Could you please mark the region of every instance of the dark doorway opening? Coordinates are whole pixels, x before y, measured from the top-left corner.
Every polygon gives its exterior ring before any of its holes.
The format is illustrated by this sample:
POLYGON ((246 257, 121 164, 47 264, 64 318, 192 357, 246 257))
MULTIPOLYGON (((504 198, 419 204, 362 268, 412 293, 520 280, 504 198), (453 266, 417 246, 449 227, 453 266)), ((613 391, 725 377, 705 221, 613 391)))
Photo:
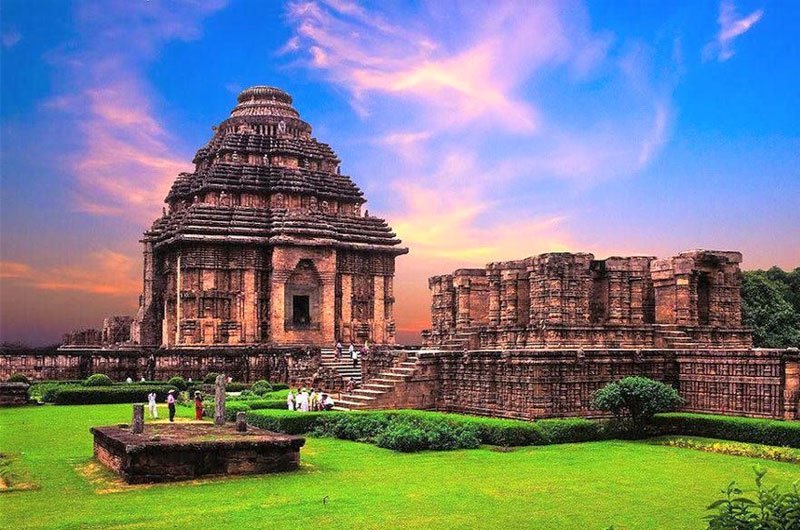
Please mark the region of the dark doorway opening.
POLYGON ((310 297, 307 295, 293 295, 292 316, 292 322, 294 326, 302 327, 310 325, 310 297))
POLYGON ((698 278, 697 285, 697 298, 698 320, 698 325, 709 325, 710 284, 708 274, 706 273, 701 273, 698 278))

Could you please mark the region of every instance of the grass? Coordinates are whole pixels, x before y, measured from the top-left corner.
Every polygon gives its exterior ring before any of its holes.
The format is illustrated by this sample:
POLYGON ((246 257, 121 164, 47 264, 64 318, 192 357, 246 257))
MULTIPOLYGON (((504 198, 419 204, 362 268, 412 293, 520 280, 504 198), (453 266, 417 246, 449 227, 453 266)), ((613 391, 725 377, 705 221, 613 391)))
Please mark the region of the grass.
MULTIPOLYGON (((22 466, 41 488, 0 494, 0 527, 15 528, 398 528, 486 528, 601 529, 613 525, 617 529, 702 529, 706 506, 731 479, 751 485, 754 465, 768 468, 767 483, 787 485, 800 477, 799 465, 627 441, 613 441, 520 448, 505 453, 488 449, 402 454, 369 445, 331 439, 309 438, 302 452, 302 469, 295 473, 207 480, 149 486, 122 486, 110 474, 91 465, 92 443, 89 426, 130 422, 131 405, 100 405, 92 406, 47 406, 0 409, 0 451, 21 455, 11 465, 22 466)), ((179 407, 178 414, 188 418, 194 411, 179 407)))

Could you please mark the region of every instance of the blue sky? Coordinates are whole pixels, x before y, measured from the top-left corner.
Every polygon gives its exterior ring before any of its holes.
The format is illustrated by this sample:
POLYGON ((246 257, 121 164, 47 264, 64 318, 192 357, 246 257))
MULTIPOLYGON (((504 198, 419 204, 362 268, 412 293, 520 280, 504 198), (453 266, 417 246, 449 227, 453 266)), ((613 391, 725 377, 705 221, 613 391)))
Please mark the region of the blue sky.
POLYGON ((0 24, 1 50, 2 188, 0 192, 0 339, 51 342, 69 327, 94 326, 108 313, 134 313, 141 282, 139 236, 160 211, 167 188, 234 105, 236 92, 253 84, 269 84, 288 90, 317 138, 332 145, 343 161, 343 169, 366 191, 369 212, 386 217, 412 252, 399 259, 396 283, 398 328, 409 338, 428 322, 427 276, 461 267, 557 250, 588 251, 599 257, 636 254, 668 256, 689 248, 741 249, 747 268, 800 266, 800 53, 796 33, 800 4, 793 2, 384 2, 136 1, 64 2, 3 0, 0 24))

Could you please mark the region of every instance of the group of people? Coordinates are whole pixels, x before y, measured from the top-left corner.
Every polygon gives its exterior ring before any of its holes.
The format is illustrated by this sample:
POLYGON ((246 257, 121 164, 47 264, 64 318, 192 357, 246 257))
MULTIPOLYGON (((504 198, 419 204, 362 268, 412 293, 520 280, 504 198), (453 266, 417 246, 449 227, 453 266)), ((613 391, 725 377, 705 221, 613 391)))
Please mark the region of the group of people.
POLYGON ((302 388, 299 392, 294 393, 290 391, 287 396, 287 406, 288 410, 302 411, 302 412, 330 410, 334 407, 334 401, 329 394, 322 392, 317 392, 312 388, 309 392, 306 388, 302 388))
MULTIPOLYGON (((357 367, 358 360, 361 355, 369 352, 369 346, 368 341, 366 341, 360 351, 356 349, 353 343, 350 343, 347 353, 348 357, 352 360, 352 364, 353 368, 357 367)), ((343 351, 343 346, 340 340, 336 342, 335 349, 335 357, 338 362, 341 359, 343 351)))
MULTIPOLYGON (((150 417, 154 419, 158 419, 157 402, 157 395, 155 391, 148 393, 148 406, 150 417)), ((176 411, 175 390, 169 390, 167 397, 167 402, 169 414, 169 421, 173 423, 176 411)), ((202 419, 202 401, 200 401, 200 417, 196 419, 202 419)), ((199 397, 199 391, 196 394, 196 407, 199 397)))

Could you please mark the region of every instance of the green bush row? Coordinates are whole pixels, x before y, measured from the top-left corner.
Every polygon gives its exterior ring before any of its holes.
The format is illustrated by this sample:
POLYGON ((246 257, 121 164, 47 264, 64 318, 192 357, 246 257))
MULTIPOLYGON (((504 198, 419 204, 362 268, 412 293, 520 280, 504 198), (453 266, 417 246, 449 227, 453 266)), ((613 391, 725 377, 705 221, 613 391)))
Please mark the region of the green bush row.
POLYGON ((158 401, 163 401, 166 397, 169 390, 177 390, 171 385, 154 385, 132 384, 123 386, 101 387, 63 387, 55 391, 51 400, 58 405, 108 404, 117 403, 123 403, 146 402, 149 393, 156 392, 158 401))
POLYGON ((800 448, 800 423, 762 419, 686 413, 667 413, 656 415, 653 420, 653 427, 657 433, 665 435, 675 435, 696 436, 770 445, 800 448))
POLYGON ((409 410, 349 412, 311 412, 301 413, 285 410, 254 410, 247 413, 248 422, 255 426, 269 430, 291 434, 315 433, 344 439, 370 442, 400 450, 412 450, 440 448, 473 447, 475 443, 506 446, 539 445, 608 439, 614 436, 604 423, 583 419, 551 419, 534 422, 476 417, 456 414, 409 410))

